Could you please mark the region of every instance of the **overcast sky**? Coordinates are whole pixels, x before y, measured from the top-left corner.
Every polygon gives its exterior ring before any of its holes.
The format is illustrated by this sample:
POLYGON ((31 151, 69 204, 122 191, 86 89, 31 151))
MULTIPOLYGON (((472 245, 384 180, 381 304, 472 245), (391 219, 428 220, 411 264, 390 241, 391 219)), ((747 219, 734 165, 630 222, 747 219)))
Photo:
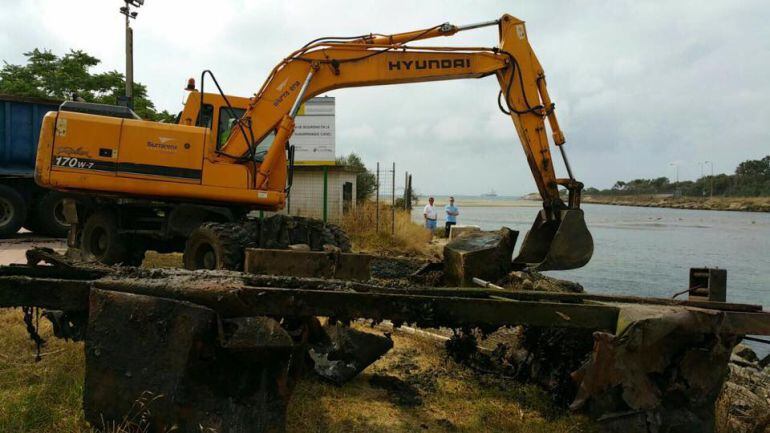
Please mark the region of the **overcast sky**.
MULTIPOLYGON (((770 27, 770 3, 766 1, 489 1, 384 1, 329 2, 323 1, 147 0, 135 23, 135 79, 147 85, 156 106, 176 113, 181 107, 186 79, 210 67, 228 94, 249 95, 258 90, 270 69, 284 56, 315 37, 402 32, 448 22, 458 25, 493 19, 507 12, 526 21, 529 38, 545 70, 567 144, 567 150, 577 178, 589 186, 610 187, 615 181, 641 177, 676 176, 671 163, 678 163, 681 180, 699 177, 701 161, 712 160, 717 172, 732 172, 738 162, 770 154, 770 27)), ((400 180, 404 169, 413 173, 416 188, 423 194, 479 194, 494 188, 499 194, 523 194, 536 190, 510 119, 499 112, 495 99, 499 88, 493 76, 485 79, 337 90, 328 94, 337 98, 337 155, 358 152, 367 164, 396 162, 400 180)), ((103 60, 99 69, 124 70, 124 34, 120 0, 0 0, 0 58, 10 63, 23 63, 22 53, 37 47, 63 54, 70 48, 83 50, 103 60)), ((422 44, 484 46, 497 46, 497 30, 489 27, 422 44)))

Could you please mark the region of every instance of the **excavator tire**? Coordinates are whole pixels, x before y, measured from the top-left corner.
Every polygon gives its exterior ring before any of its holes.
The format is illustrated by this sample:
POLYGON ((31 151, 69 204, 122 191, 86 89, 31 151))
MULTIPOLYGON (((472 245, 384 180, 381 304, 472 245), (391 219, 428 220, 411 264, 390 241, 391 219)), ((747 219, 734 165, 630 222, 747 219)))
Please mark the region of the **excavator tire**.
POLYGON ((322 251, 325 245, 333 245, 348 253, 351 249, 350 239, 340 227, 310 218, 274 215, 260 220, 249 220, 236 223, 219 223, 207 222, 195 229, 188 237, 183 256, 185 269, 212 269, 243 270, 245 247, 284 249, 293 244, 307 244, 313 251, 322 251))
POLYGON ((350 252, 352 249, 352 244, 350 239, 347 233, 340 227, 336 225, 332 224, 327 224, 327 228, 331 231, 335 241, 335 245, 343 252, 350 252))
POLYGON ((117 221, 114 213, 108 210, 100 210, 88 217, 84 224, 81 236, 81 248, 84 259, 98 262, 109 265, 113 265, 119 263, 126 263, 129 258, 128 244, 126 236, 119 235, 117 221))
POLYGON ((277 214, 256 222, 249 241, 251 245, 262 248, 284 249, 294 244, 306 244, 314 251, 322 251, 325 245, 330 244, 338 247, 344 252, 349 252, 351 247, 349 238, 341 228, 331 224, 327 224, 317 219, 277 214))
POLYGON ((204 269, 211 269, 242 270, 244 261, 244 249, 249 240, 249 234, 242 224, 236 223, 215 223, 209 222, 201 225, 192 232, 187 240, 183 256, 184 267, 189 270, 204 269))

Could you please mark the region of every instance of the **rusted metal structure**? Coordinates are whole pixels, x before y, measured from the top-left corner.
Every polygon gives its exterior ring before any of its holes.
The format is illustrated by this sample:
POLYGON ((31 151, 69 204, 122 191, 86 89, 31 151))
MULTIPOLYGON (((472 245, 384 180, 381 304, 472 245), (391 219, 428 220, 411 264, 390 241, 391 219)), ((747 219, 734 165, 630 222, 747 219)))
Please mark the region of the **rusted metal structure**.
POLYGON ((620 422, 628 433, 675 422, 704 432, 713 429, 713 403, 721 388, 732 347, 745 335, 770 335, 770 315, 757 305, 588 294, 523 292, 484 288, 394 288, 352 281, 255 275, 221 271, 192 271, 82 266, 69 263, 53 253, 32 250, 28 253, 29 265, 0 267, 0 307, 38 307, 66 312, 58 318, 61 330, 85 328, 86 374, 84 405, 87 420, 120 419, 141 394, 148 391, 164 396, 153 411, 154 427, 177 425, 182 431, 202 425, 219 431, 282 432, 286 407, 296 373, 306 361, 308 350, 319 338, 334 338, 317 327, 316 316, 330 317, 341 323, 356 319, 412 324, 419 327, 478 328, 488 332, 504 326, 556 327, 594 331, 594 348, 581 368, 572 373, 578 389, 572 406, 589 412, 610 407, 615 416, 608 423, 620 422))

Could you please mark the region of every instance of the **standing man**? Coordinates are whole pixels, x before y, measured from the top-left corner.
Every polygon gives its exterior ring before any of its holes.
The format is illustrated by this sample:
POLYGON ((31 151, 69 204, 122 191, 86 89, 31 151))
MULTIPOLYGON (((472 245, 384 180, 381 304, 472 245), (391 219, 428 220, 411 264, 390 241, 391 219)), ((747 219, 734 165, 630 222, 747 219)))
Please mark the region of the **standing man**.
POLYGON ((436 228, 437 224, 437 213, 433 205, 434 203, 434 197, 430 196, 428 202, 429 202, 424 208, 425 227, 430 233, 430 240, 432 241, 433 237, 433 233, 436 228))
POLYGON ((451 226, 456 225, 457 220, 456 218, 459 214, 459 210, 454 204, 454 197, 450 195, 449 200, 449 204, 445 206, 446 217, 445 228, 445 237, 449 238, 451 226))

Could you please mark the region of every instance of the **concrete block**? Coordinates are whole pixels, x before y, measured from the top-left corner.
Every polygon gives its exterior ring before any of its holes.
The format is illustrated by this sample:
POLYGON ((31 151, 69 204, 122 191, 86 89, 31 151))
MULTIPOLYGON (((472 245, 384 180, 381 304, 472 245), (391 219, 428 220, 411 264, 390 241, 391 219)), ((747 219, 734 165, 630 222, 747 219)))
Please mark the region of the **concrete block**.
POLYGON ((479 226, 473 225, 455 225, 450 228, 449 239, 450 240, 454 239, 465 233, 477 232, 481 230, 479 226))
POLYGON ((272 249, 246 249, 245 260, 245 272, 255 274, 345 279, 352 280, 368 280, 370 276, 370 263, 373 257, 363 254, 311 251, 303 251, 272 249))
POLYGON ((126 417, 146 417, 147 431, 169 431, 173 425, 180 432, 204 431, 269 433, 285 431, 286 407, 291 390, 288 374, 293 358, 292 338, 273 319, 262 317, 224 319, 218 327, 216 313, 208 308, 186 302, 149 296, 92 289, 86 343, 86 368, 84 394, 85 419, 95 426, 118 424, 126 417), (148 412, 139 412, 143 403, 148 412))
POLYGON ((444 274, 445 280, 448 284, 463 287, 470 287, 474 286, 472 279, 475 277, 494 282, 510 273, 513 251, 519 232, 504 227, 497 231, 485 232, 480 231, 467 233, 462 236, 451 241, 444 247, 444 274))

